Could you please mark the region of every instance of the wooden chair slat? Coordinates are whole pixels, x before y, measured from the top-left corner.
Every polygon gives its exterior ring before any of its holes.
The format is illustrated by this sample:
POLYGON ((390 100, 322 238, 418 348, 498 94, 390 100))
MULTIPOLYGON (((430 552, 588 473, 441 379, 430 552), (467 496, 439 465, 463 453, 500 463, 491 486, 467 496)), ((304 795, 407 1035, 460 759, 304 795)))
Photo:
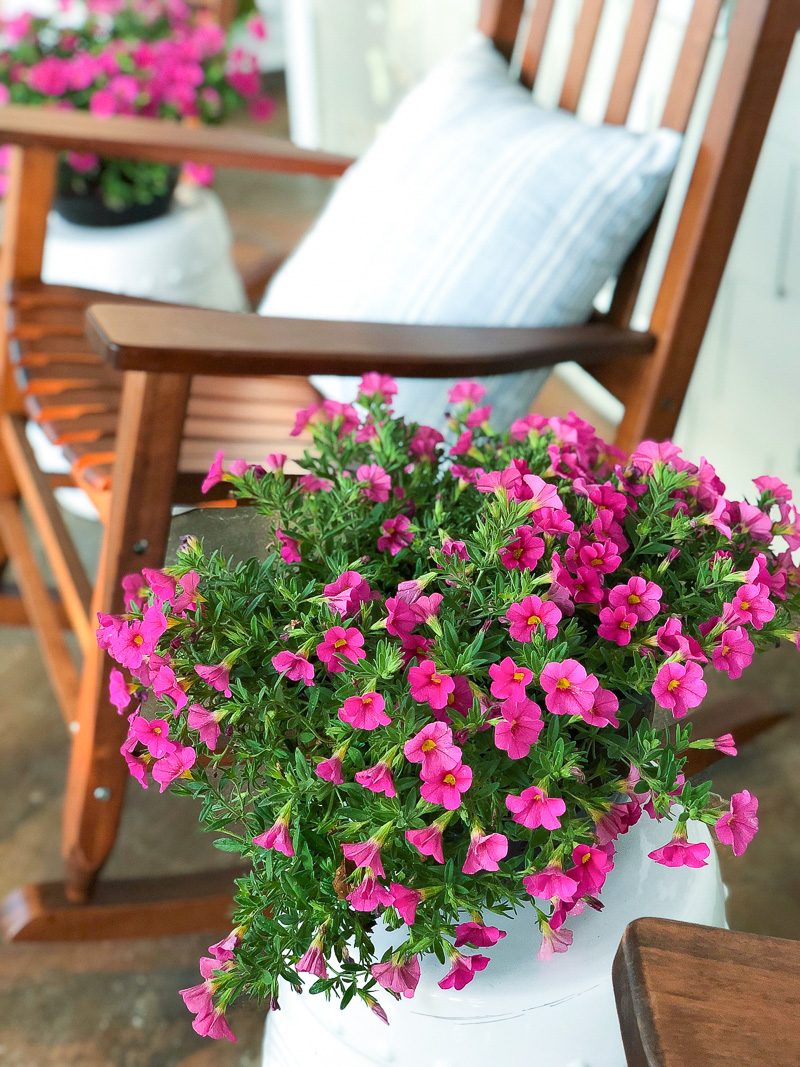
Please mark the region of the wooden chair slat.
POLYGON ((695 0, 662 117, 662 125, 684 133, 688 123, 718 20, 721 6, 720 0, 695 0))
POLYGON ((526 0, 482 0, 479 14, 478 29, 486 36, 492 40, 497 50, 508 60, 513 53, 526 0))
POLYGON ((565 75, 559 106, 574 113, 577 110, 604 5, 604 0, 584 0, 575 30, 572 48, 565 75))
POLYGON ((634 0, 621 51, 605 115, 605 123, 622 125, 626 122, 642 66, 659 0, 634 0))
POLYGON ((533 88, 544 48, 554 6, 554 0, 536 0, 528 24, 520 71, 520 81, 527 88, 533 88))
POLYGON ((28 394, 25 398, 25 409, 30 418, 37 422, 48 420, 70 419, 94 413, 119 411, 120 402, 120 391, 116 389, 73 389, 52 396, 28 394))

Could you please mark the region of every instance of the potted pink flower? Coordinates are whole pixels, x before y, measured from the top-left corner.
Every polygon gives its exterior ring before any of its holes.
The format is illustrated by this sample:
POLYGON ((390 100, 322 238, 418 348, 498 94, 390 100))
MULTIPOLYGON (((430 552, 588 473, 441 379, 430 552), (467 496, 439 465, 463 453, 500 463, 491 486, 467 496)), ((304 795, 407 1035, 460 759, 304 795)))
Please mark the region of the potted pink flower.
MULTIPOLYGON (((138 115, 169 120, 217 123, 246 103, 253 115, 266 120, 274 111, 273 101, 263 94, 255 59, 241 49, 227 50, 223 30, 206 15, 198 14, 183 0, 85 0, 82 19, 25 15, 5 20, 0 15, 0 105, 7 103, 86 110, 99 117, 138 115)), ((168 209, 180 169, 152 162, 101 158, 92 153, 70 152, 61 161, 55 207, 67 220, 86 225, 120 225, 157 217, 168 209)), ((188 178, 206 184, 212 179, 211 168, 186 165, 188 178)), ((2 194, 4 163, 0 158, 0 190, 2 194)))
POLYGON ((789 489, 775 478, 757 479, 753 502, 731 502, 710 463, 692 464, 672 444, 645 442, 627 459, 578 418, 522 418, 504 435, 493 433, 478 384, 461 382, 451 393, 454 455, 439 432, 391 416, 392 378, 366 374, 355 407, 328 401, 298 414, 296 431, 309 425, 315 441, 299 478, 284 474, 285 456, 269 455, 260 467, 218 456, 205 485, 220 483, 268 517, 269 540, 238 565, 189 537, 173 566, 130 577, 126 615, 101 618, 98 639, 115 659, 111 698, 131 724, 123 755, 138 783, 194 797, 218 847, 248 860, 250 871, 236 883, 233 931, 201 961, 201 981, 182 993, 200 1034, 232 1038, 225 1011, 243 993, 284 1009, 267 1023, 268 1063, 350 1062, 357 1049, 368 1063, 484 1062, 491 1053, 506 1063, 621 1062, 610 985, 610 958, 626 922, 644 913, 724 923, 721 887, 710 833, 740 856, 758 829, 757 800, 745 791, 726 801, 682 772, 693 747, 736 754, 732 737, 692 738, 691 712, 703 702, 709 671, 738 678, 756 653, 782 638, 797 641, 800 579, 790 552, 800 546, 800 527, 789 489), (337 1011, 357 1000, 394 1024, 384 1036, 371 1016, 337 1011))

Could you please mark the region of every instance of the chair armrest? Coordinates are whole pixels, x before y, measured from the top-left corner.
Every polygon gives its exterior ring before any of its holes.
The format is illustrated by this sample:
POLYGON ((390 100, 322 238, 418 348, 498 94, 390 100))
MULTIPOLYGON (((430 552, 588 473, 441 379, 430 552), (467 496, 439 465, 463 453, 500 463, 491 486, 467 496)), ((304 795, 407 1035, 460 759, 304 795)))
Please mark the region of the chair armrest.
POLYGON ((179 165, 187 161, 254 170, 294 172, 332 178, 340 176, 352 162, 350 158, 334 154, 305 150, 287 141, 228 126, 190 126, 166 120, 130 117, 97 118, 87 112, 58 110, 20 105, 0 106, 0 144, 10 143, 24 147, 97 153, 101 155, 132 158, 179 165))
POLYGON ((620 329, 603 324, 556 328, 498 328, 397 325, 275 318, 225 312, 152 306, 146 309, 110 304, 91 306, 87 319, 87 335, 94 349, 116 369, 189 374, 236 376, 333 374, 359 374, 373 370, 399 375, 429 378, 514 372, 571 360, 585 365, 619 356, 644 355, 652 351, 656 340, 651 334, 620 329))

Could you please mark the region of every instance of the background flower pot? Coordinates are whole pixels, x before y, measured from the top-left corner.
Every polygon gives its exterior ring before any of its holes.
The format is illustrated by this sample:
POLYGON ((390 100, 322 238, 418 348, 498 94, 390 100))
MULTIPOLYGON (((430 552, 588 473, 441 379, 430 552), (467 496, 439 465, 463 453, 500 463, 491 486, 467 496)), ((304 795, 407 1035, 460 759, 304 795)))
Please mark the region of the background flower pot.
POLYGON ((101 183, 102 165, 93 173, 79 176, 80 184, 85 187, 83 191, 75 191, 76 172, 63 160, 59 164, 57 194, 54 199, 53 206, 57 213, 73 224, 92 227, 122 226, 154 219, 166 214, 169 210, 180 173, 180 167, 168 167, 162 192, 154 193, 149 203, 138 202, 116 209, 106 203, 101 183))
MULTIPOLYGON (((298 996, 286 987, 280 998, 280 1011, 267 1016, 262 1067, 307 1067, 322 1062, 328 1067, 418 1067, 482 1067, 495 1061, 506 1067, 625 1067, 611 981, 611 963, 626 925, 637 917, 654 916, 725 927, 724 891, 709 830, 701 824, 689 824, 689 838, 712 846, 708 866, 700 870, 661 867, 646 855, 669 839, 672 824, 644 819, 619 840, 614 874, 601 895, 605 908, 601 915, 589 909, 566 924, 575 934, 570 952, 543 963, 536 958, 540 939, 532 907, 509 920, 486 914, 485 919, 508 933, 495 947, 475 950, 491 957, 491 963, 463 992, 443 991, 436 985, 447 969, 430 956, 422 960, 421 979, 413 1000, 381 999, 391 1024, 387 1027, 360 1005, 341 1011, 337 1002, 304 993, 298 996)), ((390 935, 378 925, 374 937, 379 954, 394 941, 402 941, 402 931, 390 935)))

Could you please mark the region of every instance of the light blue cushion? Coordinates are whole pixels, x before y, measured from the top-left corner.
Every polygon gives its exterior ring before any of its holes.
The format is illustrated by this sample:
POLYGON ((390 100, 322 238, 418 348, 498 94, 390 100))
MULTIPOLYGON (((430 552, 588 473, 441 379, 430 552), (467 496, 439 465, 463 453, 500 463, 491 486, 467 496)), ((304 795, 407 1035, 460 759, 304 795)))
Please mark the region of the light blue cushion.
MULTIPOLYGON (((568 112, 541 109, 517 82, 509 80, 508 66, 486 38, 476 34, 466 46, 442 63, 406 97, 365 155, 344 175, 319 220, 273 280, 260 309, 261 314, 286 317, 439 325, 552 326, 580 324, 590 317, 594 297, 608 278, 615 276, 662 202, 682 142, 679 134, 667 129, 638 135, 616 126, 587 127, 568 112)), ((486 377, 496 429, 527 412, 548 371, 486 377)), ((417 421, 440 425, 450 382, 404 379, 394 409, 417 421)), ((330 399, 353 400, 357 380, 324 376, 312 381, 330 399)))

